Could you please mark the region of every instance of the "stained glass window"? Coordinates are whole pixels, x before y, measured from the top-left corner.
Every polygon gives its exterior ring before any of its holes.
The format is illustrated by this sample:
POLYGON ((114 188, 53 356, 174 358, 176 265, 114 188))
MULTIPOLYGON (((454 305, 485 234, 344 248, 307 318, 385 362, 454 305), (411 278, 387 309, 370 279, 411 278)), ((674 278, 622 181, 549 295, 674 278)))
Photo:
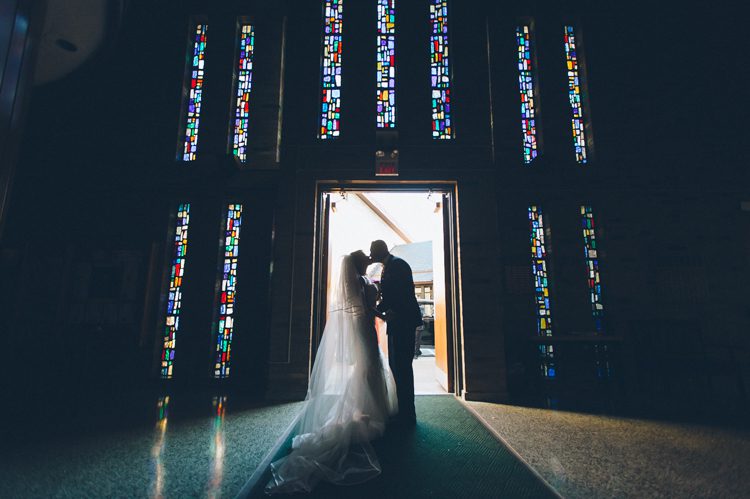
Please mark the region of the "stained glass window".
POLYGON ((395 85, 395 0, 378 0, 377 10, 378 14, 377 29, 377 128, 394 128, 396 124, 395 85))
POLYGON ((324 0, 324 16, 322 70, 322 94, 321 123, 318 136, 322 139, 334 138, 340 136, 342 53, 343 0, 324 0))
POLYGON ((167 379, 172 378, 177 333, 179 328, 182 299, 181 288, 185 270, 188 240, 188 234, 190 203, 179 204, 177 211, 172 261, 167 302, 165 325, 163 336, 163 345, 161 359, 161 377, 167 379))
POLYGON ((519 84, 521 103, 521 122, 523 142, 523 162, 529 164, 538 155, 537 144, 536 111, 536 88, 532 63, 531 31, 529 25, 517 26, 516 32, 518 51, 519 84))
POLYGON ((239 31, 239 50, 238 63, 236 67, 236 94, 235 117, 233 139, 233 152, 242 162, 246 161, 247 153, 249 118, 249 104, 252 85, 253 68, 254 32, 253 26, 248 24, 241 24, 239 31))
POLYGON ((584 131, 584 121, 581 88, 581 83, 577 50, 576 40, 573 26, 565 26, 564 39, 567 67, 569 99, 572 110, 572 125, 573 139, 576 161, 583 164, 587 162, 587 149, 584 131))
POLYGON ((584 253, 587 272, 587 283, 589 288, 591 305, 595 326, 597 332, 602 332, 603 328, 602 322, 604 311, 602 300, 601 279, 600 281, 598 250, 593 212, 591 206, 584 205, 580 207, 584 245, 584 253))
POLYGON ((230 364, 231 346, 234 324, 234 309, 236 289, 239 241, 242 218, 242 204, 228 204, 224 235, 224 254, 221 284, 219 293, 218 328, 216 343, 215 368, 214 377, 219 378, 227 378, 230 373, 230 364))
MULTIPOLYGON (((537 322, 537 331, 540 336, 552 336, 552 325, 550 303, 550 295, 544 220, 541 208, 532 204, 528 210, 530 225, 530 239, 532 262, 532 270, 534 279, 537 322)), ((556 374, 554 359, 554 346, 541 344, 539 348, 542 359, 541 367, 543 376, 550 378, 554 378, 556 374)))
POLYGON ((198 140, 199 123, 201 111, 202 97, 202 93, 204 81, 206 38, 207 24, 197 24, 193 36, 192 52, 190 62, 190 85, 188 97, 182 159, 185 161, 192 161, 196 159, 198 140))
POLYGON ((432 138, 437 139, 452 139, 453 132, 451 113, 450 76, 448 30, 448 0, 430 0, 430 18, 432 29, 430 40, 432 122, 432 138))

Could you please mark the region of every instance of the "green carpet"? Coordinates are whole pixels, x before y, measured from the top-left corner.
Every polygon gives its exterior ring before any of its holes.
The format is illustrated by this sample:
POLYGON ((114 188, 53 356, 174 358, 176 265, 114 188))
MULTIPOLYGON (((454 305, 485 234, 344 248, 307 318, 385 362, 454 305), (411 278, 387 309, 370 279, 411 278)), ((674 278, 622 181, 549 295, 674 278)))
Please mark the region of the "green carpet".
MULTIPOLYGON (((381 439, 373 443, 380 460, 383 471, 380 477, 360 485, 344 487, 323 483, 304 497, 321 498, 421 498, 426 497, 465 498, 542 498, 555 496, 542 482, 502 444, 453 396, 417 396, 416 401, 418 426, 412 431, 389 432, 381 439)), ((264 497, 262 489, 268 479, 263 479, 254 490, 250 497, 264 497)), ((287 444, 276 458, 287 453, 289 449, 287 444)))

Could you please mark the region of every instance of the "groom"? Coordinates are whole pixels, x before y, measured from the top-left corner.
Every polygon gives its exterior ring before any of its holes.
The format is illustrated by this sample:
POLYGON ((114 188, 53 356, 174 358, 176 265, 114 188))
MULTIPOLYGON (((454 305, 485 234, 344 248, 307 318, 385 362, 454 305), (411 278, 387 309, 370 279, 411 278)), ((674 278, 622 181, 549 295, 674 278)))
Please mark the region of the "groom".
POLYGON ((371 261, 383 264, 381 279, 381 300, 377 307, 387 324, 389 364, 395 380, 399 410, 396 422, 405 425, 413 425, 416 421, 414 398, 414 378, 412 366, 415 346, 415 328, 422 324, 422 316, 414 291, 412 270, 407 262, 390 254, 385 241, 377 240, 371 243, 370 252, 371 261))

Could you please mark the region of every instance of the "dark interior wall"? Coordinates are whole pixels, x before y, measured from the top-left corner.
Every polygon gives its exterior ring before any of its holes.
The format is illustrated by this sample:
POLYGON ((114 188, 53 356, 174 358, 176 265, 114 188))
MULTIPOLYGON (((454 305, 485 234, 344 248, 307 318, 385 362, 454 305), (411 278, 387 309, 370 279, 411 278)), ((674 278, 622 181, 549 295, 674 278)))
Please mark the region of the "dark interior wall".
POLYGON ((518 16, 534 16, 538 32, 543 152, 531 169, 519 163, 520 124, 510 96, 518 93, 514 74, 500 70, 514 61, 513 17, 502 7, 496 8, 493 66, 493 99, 501 232, 507 236, 504 279, 505 324, 511 392, 522 394, 529 389, 524 369, 539 369, 526 337, 534 333, 533 290, 528 279, 528 204, 535 203, 545 208, 552 273, 552 307, 557 335, 592 330, 584 283, 583 244, 576 208, 582 204, 592 204, 598 221, 606 332, 619 338, 616 376, 622 383, 617 386, 634 406, 673 414, 718 413, 747 404, 748 373, 742 360, 748 351, 748 338, 741 330, 747 310, 739 287, 747 275, 747 252, 738 253, 739 261, 730 265, 719 249, 722 240, 730 246, 745 247, 747 217, 741 206, 747 187, 747 172, 737 154, 746 134, 741 124, 748 105, 739 86, 748 72, 734 62, 742 40, 729 8, 698 9, 632 4, 571 4, 557 8, 538 5, 512 12, 518 16), (584 167, 573 162, 561 26, 569 21, 579 26, 585 62, 595 157, 584 167), (704 36, 712 26, 721 26, 718 36, 704 36), (731 100, 728 108, 716 103, 731 100))
MULTIPOLYGON (((398 18, 397 48, 397 136, 389 146, 399 150, 399 180, 429 182, 452 181, 457 182, 460 235, 461 284, 463 292, 462 341, 466 341, 465 384, 457 389, 475 398, 498 399, 507 396, 504 377, 504 346, 501 332, 495 329, 501 306, 497 290, 488 276, 494 274, 499 262, 490 125, 486 25, 482 4, 457 3, 451 7, 451 24, 456 29, 451 39, 453 116, 457 132, 453 141, 435 141, 431 134, 428 2, 399 3, 398 18)), ((304 394, 309 364, 312 332, 310 323, 314 312, 310 284, 313 280, 316 219, 316 181, 334 181, 346 186, 354 182, 373 182, 374 151, 381 143, 376 135, 374 98, 375 32, 375 3, 361 2, 345 4, 341 137, 323 142, 316 137, 320 104, 319 89, 320 25, 309 21, 320 17, 320 4, 312 2, 290 2, 287 36, 289 48, 285 86, 284 131, 281 167, 285 175, 284 198, 290 201, 276 213, 277 234, 271 340, 270 394, 278 396, 294 392, 304 394)))
MULTIPOLYGON (((528 336, 535 334, 529 262, 527 206, 533 202, 543 205, 549 217, 559 332, 588 328, 585 289, 574 277, 581 266, 580 233, 573 210, 582 203, 592 203, 599 223, 608 332, 623 339, 618 375, 630 400, 647 408, 687 400, 711 400, 722 410, 735 404, 748 384, 746 318, 743 284, 747 280, 748 214, 740 210, 748 182, 743 154, 746 69, 738 62, 743 40, 736 13, 717 4, 703 10, 652 5, 591 2, 514 6, 454 1, 451 14, 456 140, 438 144, 429 137, 428 55, 423 1, 399 4, 398 75, 399 145, 402 180, 458 180, 464 238, 463 259, 475 267, 463 282, 475 312, 464 309, 476 342, 466 348, 492 350, 490 359, 475 359, 477 391, 488 392, 504 381, 506 356, 511 394, 527 390, 528 336), (531 168, 521 164, 514 31, 518 16, 534 16, 538 29, 543 153, 531 168), (580 27, 584 47, 595 157, 586 168, 572 162, 561 25, 572 20, 580 27), (687 368, 691 383, 673 373, 687 368)), ((99 54, 70 76, 33 90, 3 242, 3 322, 7 352, 22 352, 31 337, 39 345, 30 384, 53 392, 56 378, 60 384, 150 384, 161 306, 159 294, 169 246, 169 214, 176 202, 191 201, 196 211, 191 250, 206 257, 197 274, 212 276, 222 204, 232 198, 252 205, 252 265, 246 270, 255 284, 242 289, 255 309, 244 316, 257 332, 259 348, 237 344, 237 359, 252 358, 254 367, 245 374, 261 392, 268 359, 271 374, 303 386, 309 346, 310 280, 316 179, 371 180, 374 148, 374 36, 363 35, 374 17, 374 2, 346 2, 342 137, 334 142, 317 141, 320 65, 320 3, 298 0, 267 6, 259 2, 224 2, 220 5, 172 0, 168 2, 131 1, 121 28, 99 54), (209 46, 225 69, 230 65, 228 32, 237 13, 251 15, 262 25, 257 34, 257 126, 251 146, 255 168, 239 169, 226 154, 225 139, 231 71, 207 76, 201 159, 188 170, 175 161, 189 15, 200 15, 225 28, 211 32, 209 46), (275 165, 281 88, 283 93, 280 163, 275 165), (290 331, 295 331, 295 368, 285 372, 288 358, 290 331), (284 79, 280 82, 282 29, 286 15, 284 79), (268 301, 268 267, 273 262, 271 306, 268 301)), ((193 379, 202 378, 212 319, 212 285, 196 285, 186 298, 200 309, 183 331, 192 346, 193 379)), ((27 358, 14 355, 8 366, 21 373, 27 358)))
POLYGON ((5 320, 4 351, 21 352, 34 344, 34 368, 28 368, 28 357, 13 355, 6 366, 11 373, 28 373, 12 386, 30 400, 41 395, 62 397, 88 386, 126 385, 145 378, 144 368, 148 365, 140 329, 152 242, 163 245, 166 216, 160 194, 159 158, 169 158, 164 151, 165 129, 170 142, 176 117, 163 96, 173 95, 172 103, 179 102, 179 82, 173 78, 180 73, 181 27, 170 25, 167 10, 147 16, 132 8, 123 28, 109 47, 65 79, 33 89, 3 244, 3 316, 5 320), (177 36, 168 36, 171 28, 177 30, 177 36))
MULTIPOLYGON (((207 278, 202 284, 188 282, 183 299, 193 305, 181 332, 181 354, 186 364, 184 383, 206 382, 212 360, 210 352, 213 327, 214 283, 218 262, 221 218, 227 202, 243 202, 246 209, 244 263, 239 281, 249 283, 238 291, 245 301, 245 325, 256 337, 252 342, 237 340, 233 351, 240 365, 262 366, 234 371, 238 378, 252 379, 251 392, 263 383, 268 277, 275 185, 274 174, 262 171, 238 176, 239 169, 226 153, 227 105, 219 99, 231 90, 234 25, 237 13, 257 17, 257 45, 268 49, 255 60, 261 71, 253 81, 263 89, 254 93, 258 117, 271 116, 266 126, 254 126, 255 138, 250 154, 256 166, 276 161, 281 17, 248 2, 207 6, 186 2, 129 2, 121 27, 86 65, 63 79, 33 89, 7 228, 3 240, 3 316, 5 352, 23 351, 33 339, 37 365, 16 388, 32 399, 40 393, 58 394, 83 393, 87 387, 147 387, 152 385, 165 297, 163 293, 171 247, 170 216, 180 201, 193 204, 189 250, 195 257, 192 272, 207 278), (218 28, 209 42, 209 61, 201 139, 206 154, 191 169, 176 161, 189 21, 191 14, 211 17, 218 28)), ((25 372, 28 359, 14 355, 6 366, 10 372, 25 372)))

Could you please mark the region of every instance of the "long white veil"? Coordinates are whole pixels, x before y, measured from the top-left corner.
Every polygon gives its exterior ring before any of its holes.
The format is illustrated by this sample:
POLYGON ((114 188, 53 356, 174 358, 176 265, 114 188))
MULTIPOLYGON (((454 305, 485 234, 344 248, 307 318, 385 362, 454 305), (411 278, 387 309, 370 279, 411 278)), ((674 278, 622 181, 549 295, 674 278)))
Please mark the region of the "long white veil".
POLYGON ((365 303, 361 279, 356 270, 352 257, 348 255, 343 257, 339 278, 329 306, 327 321, 311 374, 305 405, 295 433, 290 454, 271 464, 272 479, 266 487, 266 493, 288 493, 311 490, 321 479, 338 484, 356 484, 373 478, 381 472, 379 461, 369 441, 383 434, 388 416, 396 412, 395 383, 378 347, 373 317, 365 303))

